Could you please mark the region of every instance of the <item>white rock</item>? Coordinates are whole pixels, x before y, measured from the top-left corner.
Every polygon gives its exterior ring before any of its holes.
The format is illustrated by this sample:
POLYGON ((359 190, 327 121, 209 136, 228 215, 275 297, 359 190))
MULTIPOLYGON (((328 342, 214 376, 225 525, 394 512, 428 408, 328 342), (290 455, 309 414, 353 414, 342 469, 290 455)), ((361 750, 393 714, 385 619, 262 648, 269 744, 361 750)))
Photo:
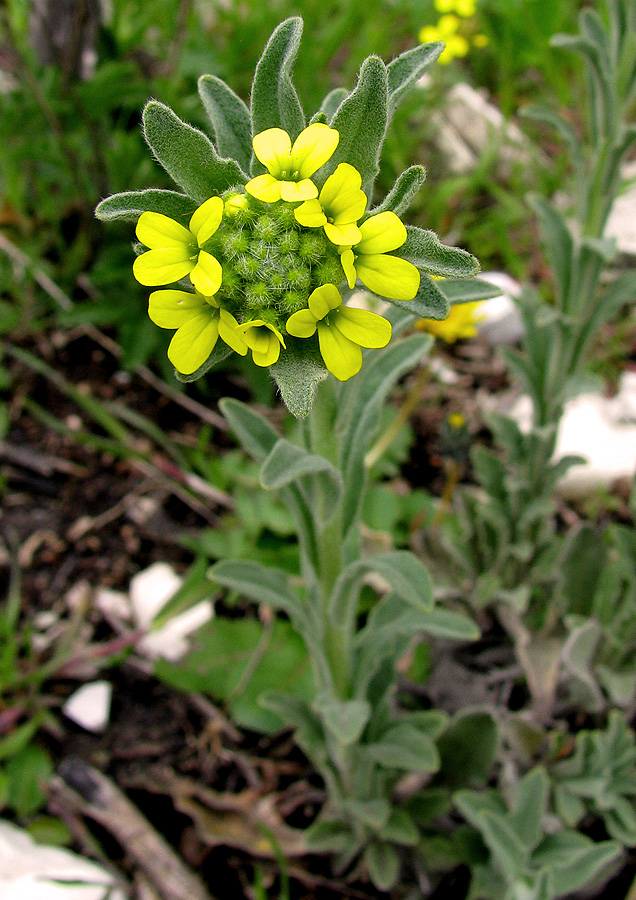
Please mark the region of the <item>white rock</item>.
MULTIPOLYGON (((616 238, 618 250, 631 257, 636 257, 636 186, 633 186, 618 196, 614 202, 605 230, 605 238, 616 238)), ((636 178, 636 161, 622 167, 621 173, 624 180, 629 181, 636 178)))
POLYGON ((617 422, 612 409, 613 401, 597 394, 588 394, 577 397, 568 403, 560 425, 555 459, 572 453, 586 458, 586 465, 573 466, 559 483, 559 493, 567 499, 580 499, 592 493, 600 487, 610 487, 619 479, 632 479, 636 471, 636 425, 617 422))
POLYGON ((64 704, 62 709, 67 718, 89 731, 96 733, 103 731, 109 720, 112 695, 112 685, 104 680, 85 684, 70 696, 64 704))
POLYGON ((514 300, 521 294, 521 285, 514 279, 505 273, 495 272, 480 273, 479 278, 499 288, 502 292, 499 296, 483 301, 476 310, 481 319, 477 324, 478 334, 492 346, 516 343, 521 340, 524 334, 524 326, 520 310, 514 300))
POLYGON ((137 646, 140 651, 151 658, 161 657, 174 662, 186 654, 189 649, 189 644, 186 638, 213 617, 213 604, 209 601, 202 601, 181 614, 172 618, 163 626, 159 630, 150 632, 140 640, 137 646))
POLYGON ((107 900, 124 900, 123 894, 114 888, 114 878, 98 865, 64 849, 37 844, 26 831, 0 819, 0 900, 107 900))
POLYGON ((488 101, 484 95, 466 83, 458 83, 448 91, 443 111, 434 114, 433 120, 437 130, 436 140, 450 171, 459 174, 467 173, 474 169, 481 154, 494 144, 497 148, 500 161, 505 164, 516 162, 527 163, 533 151, 527 138, 515 124, 506 120, 498 108, 488 101))
MULTIPOLYGON (((580 456, 586 460, 585 464, 572 466, 558 484, 558 493, 566 499, 575 500, 583 499, 602 487, 611 488, 617 480, 633 479, 636 472, 636 373, 626 373, 621 380, 621 389, 615 398, 608 398, 598 393, 583 394, 566 403, 564 415, 560 423, 554 460, 570 455, 580 456)), ((530 429, 532 417, 532 406, 528 397, 524 396, 501 411, 515 419, 524 433, 530 429)))
POLYGON ((111 616, 124 621, 130 621, 132 612, 130 602, 128 597, 125 593, 105 588, 99 588, 95 591, 94 598, 94 605, 107 617, 111 616))
POLYGON ((147 628, 159 612, 178 590, 181 586, 182 580, 169 564, 158 562, 134 576, 130 584, 130 597, 136 621, 140 627, 147 628))

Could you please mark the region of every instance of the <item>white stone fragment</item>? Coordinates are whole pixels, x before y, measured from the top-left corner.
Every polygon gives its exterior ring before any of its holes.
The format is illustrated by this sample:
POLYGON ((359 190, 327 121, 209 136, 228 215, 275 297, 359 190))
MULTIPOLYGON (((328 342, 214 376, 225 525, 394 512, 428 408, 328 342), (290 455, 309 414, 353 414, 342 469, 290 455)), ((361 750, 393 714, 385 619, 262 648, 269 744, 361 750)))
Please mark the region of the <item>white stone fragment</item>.
POLYGON ((437 131, 436 139, 449 170, 457 174, 464 174, 473 170, 479 157, 492 143, 496 142, 499 160, 506 165, 515 162, 528 163, 532 152, 539 156, 538 151, 532 149, 529 141, 516 125, 505 118, 498 108, 488 101, 484 95, 466 83, 458 83, 448 91, 443 111, 436 113, 433 118, 437 131))
POLYGON ((173 568, 168 563, 157 562, 133 577, 130 583, 130 599, 136 621, 140 627, 147 628, 152 622, 158 613, 172 597, 181 586, 182 580, 175 572, 173 568))
MULTIPOLYGON (((611 488, 618 480, 632 480, 636 473, 636 373, 626 371, 621 378, 619 391, 614 398, 608 398, 599 393, 583 394, 567 402, 559 428, 554 461, 572 454, 586 459, 585 464, 572 466, 558 484, 558 493, 566 499, 579 500, 591 495, 600 488, 611 488)), ((532 406, 528 396, 521 396, 512 405, 507 401, 501 404, 500 411, 514 418, 525 433, 531 428, 532 406)))
POLYGON ((112 617, 124 621, 130 621, 132 613, 131 606, 128 596, 125 593, 106 588, 99 588, 95 591, 94 598, 94 604, 107 618, 112 617))
POLYGON ((172 618, 163 626, 159 630, 150 632, 140 640, 137 646, 140 651, 150 658, 162 657, 173 662, 179 659, 189 651, 189 644, 186 638, 213 617, 213 604, 209 601, 202 601, 181 614, 172 618))
POLYGON ((112 693, 112 685, 105 681, 97 681, 83 685, 67 699, 62 708, 66 717, 88 731, 95 733, 103 731, 109 722, 112 693))
POLYGON ((610 487, 620 479, 633 479, 636 469, 636 425, 620 423, 612 412, 613 401, 598 394, 585 394, 574 399, 568 403, 560 425, 555 459, 571 454, 580 455, 586 459, 586 465, 573 466, 559 483, 559 493, 567 499, 580 499, 592 493, 600 487, 610 487))
POLYGON ((497 272, 480 273, 479 278, 499 288, 502 293, 498 296, 481 302, 476 311, 481 320, 477 323, 478 334, 492 346, 504 345, 516 343, 521 340, 524 334, 524 327, 521 313, 515 301, 521 292, 521 285, 514 279, 505 273, 497 272))
POLYGON ((95 863, 64 849, 37 844, 26 831, 4 820, 0 820, 0 900, 107 900, 125 900, 122 892, 115 888, 113 876, 95 863))
MULTIPOLYGON (((632 186, 618 196, 614 202, 605 230, 605 238, 616 238, 618 251, 631 257, 636 257, 636 184, 632 186)), ((636 178, 636 162, 631 162, 622 167, 621 173, 624 180, 628 182, 636 178)))

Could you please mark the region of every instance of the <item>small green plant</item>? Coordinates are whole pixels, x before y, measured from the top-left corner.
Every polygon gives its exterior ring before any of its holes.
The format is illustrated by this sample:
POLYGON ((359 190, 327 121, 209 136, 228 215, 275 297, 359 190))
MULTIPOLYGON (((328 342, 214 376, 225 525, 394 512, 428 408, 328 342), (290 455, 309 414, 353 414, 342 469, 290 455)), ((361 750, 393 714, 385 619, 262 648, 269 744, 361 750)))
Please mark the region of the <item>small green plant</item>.
POLYGON ((611 712, 606 730, 581 731, 577 734, 573 752, 569 757, 556 762, 550 769, 556 811, 567 826, 576 828, 587 815, 602 820, 610 837, 627 847, 636 846, 636 746, 634 732, 628 727, 623 714, 615 710, 611 712))
POLYGON ((497 792, 460 791, 454 796, 457 807, 470 824, 478 830, 489 852, 487 863, 474 865, 469 897, 475 900, 551 900, 568 895, 591 883, 615 862, 621 849, 614 841, 595 842, 573 829, 564 829, 551 833, 546 828, 550 781, 544 769, 537 767, 524 776, 517 785, 512 804, 506 804, 497 792))
MULTIPOLYGON (((555 698, 559 663, 568 634, 564 618, 578 610, 583 597, 568 600, 588 563, 585 557, 562 548, 555 513, 555 485, 568 468, 580 461, 575 456, 553 461, 559 423, 567 400, 597 383, 586 368, 595 335, 602 324, 615 318, 636 291, 636 272, 630 269, 606 279, 604 275, 615 254, 614 244, 603 236, 608 217, 621 185, 621 163, 636 141, 636 130, 629 120, 636 92, 636 49, 628 36, 636 25, 636 4, 631 0, 608 1, 605 19, 595 9, 581 12, 579 36, 556 35, 553 46, 576 51, 583 59, 587 75, 587 121, 583 140, 564 116, 541 109, 526 109, 528 116, 551 125, 566 145, 576 179, 572 207, 566 214, 538 195, 531 198, 551 267, 553 294, 549 302, 535 288, 525 288, 519 301, 525 329, 522 351, 507 350, 504 356, 532 403, 532 425, 525 434, 514 420, 500 415, 487 419, 495 439, 495 450, 476 446, 472 453, 473 470, 481 491, 466 491, 458 499, 458 519, 445 523, 443 536, 430 536, 435 547, 442 546, 451 564, 445 578, 463 586, 461 591, 474 606, 493 605, 513 638, 540 718, 548 716, 555 698)), ((598 589, 607 592, 597 607, 621 605, 621 584, 612 587, 610 575, 598 589)), ((616 664, 629 668, 630 638, 626 635, 625 655, 616 664)), ((621 612, 629 621, 631 600, 625 599, 621 612)), ((586 603, 586 615, 592 614, 592 607, 586 603)))

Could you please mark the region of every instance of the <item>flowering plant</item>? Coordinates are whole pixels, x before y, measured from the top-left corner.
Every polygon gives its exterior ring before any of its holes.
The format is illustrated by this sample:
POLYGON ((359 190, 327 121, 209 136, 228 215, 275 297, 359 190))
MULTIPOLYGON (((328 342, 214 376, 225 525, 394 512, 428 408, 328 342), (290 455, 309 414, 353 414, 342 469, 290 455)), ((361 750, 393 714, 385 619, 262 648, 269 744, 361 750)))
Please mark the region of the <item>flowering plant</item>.
POLYGON ((299 419, 308 418, 293 442, 279 436, 270 423, 247 405, 228 398, 221 402, 222 413, 246 450, 260 464, 261 487, 279 492, 295 520, 300 548, 301 576, 292 582, 285 571, 248 560, 221 560, 209 572, 215 582, 288 616, 308 649, 314 688, 312 703, 290 694, 265 694, 260 700, 289 727, 324 779, 329 802, 306 836, 307 846, 318 852, 334 852, 345 867, 361 856, 371 879, 382 889, 396 882, 401 864, 398 848, 418 843, 415 819, 391 797, 396 781, 407 772, 431 773, 441 766, 435 740, 447 723, 443 712, 409 714, 391 710, 396 666, 413 636, 426 633, 453 639, 473 639, 478 633, 469 619, 436 606, 425 566, 409 551, 389 551, 366 557, 360 542, 360 518, 368 468, 365 457, 379 427, 382 403, 398 378, 423 359, 433 342, 429 335, 400 336, 408 324, 419 319, 446 319, 451 305, 493 295, 490 288, 472 277, 479 263, 466 251, 443 245, 433 232, 405 225, 400 218, 426 177, 423 167, 414 165, 401 174, 386 198, 375 207, 371 203, 383 140, 396 105, 443 49, 441 42, 415 47, 386 65, 377 56, 364 60, 354 91, 332 90, 308 123, 290 75, 302 32, 302 20, 291 17, 274 31, 255 70, 250 108, 221 80, 211 75, 199 79, 199 93, 211 121, 215 142, 154 99, 143 110, 144 134, 154 154, 182 190, 130 191, 107 198, 96 208, 99 218, 137 221, 138 255, 132 270, 140 283, 157 289, 150 294, 149 315, 158 326, 176 330, 167 353, 182 381, 200 378, 233 351, 269 369, 289 410, 299 419), (383 579, 375 607, 361 628, 357 616, 362 583, 372 572, 383 579), (348 304, 358 283, 389 306, 382 315, 348 304))

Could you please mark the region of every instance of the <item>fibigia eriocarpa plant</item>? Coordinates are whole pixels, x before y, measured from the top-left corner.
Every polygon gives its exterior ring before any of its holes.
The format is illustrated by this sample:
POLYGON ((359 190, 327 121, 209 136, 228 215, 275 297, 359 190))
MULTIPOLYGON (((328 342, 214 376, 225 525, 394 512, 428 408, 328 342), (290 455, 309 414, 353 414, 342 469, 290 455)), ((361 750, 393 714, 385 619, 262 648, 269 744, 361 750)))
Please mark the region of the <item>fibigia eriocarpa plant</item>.
POLYGON ((451 302, 474 300, 488 292, 473 278, 479 263, 467 252, 443 245, 433 232, 403 225, 400 216, 424 181, 424 168, 414 165, 400 176, 385 200, 373 208, 370 203, 382 146, 390 119, 399 101, 444 48, 439 42, 410 49, 386 66, 377 56, 364 60, 355 90, 334 89, 308 123, 290 75, 302 32, 302 19, 290 18, 274 31, 255 70, 250 109, 219 77, 204 75, 198 89, 211 122, 215 142, 156 100, 148 102, 143 115, 144 132, 152 151, 182 191, 152 189, 112 195, 98 206, 97 215, 104 220, 127 219, 137 222, 138 254, 133 267, 136 279, 151 288, 148 314, 159 327, 176 330, 167 353, 182 381, 200 378, 232 352, 251 355, 255 364, 269 369, 289 410, 301 421, 296 444, 282 437, 248 405, 227 398, 221 409, 240 443, 259 463, 262 488, 278 491, 296 519, 303 571, 293 584, 285 572, 248 561, 221 561, 210 570, 214 581, 287 615, 307 644, 315 687, 313 703, 273 693, 262 699, 294 733, 324 779, 329 801, 306 837, 312 849, 335 852, 342 867, 362 856, 375 885, 386 889, 398 879, 400 848, 418 843, 418 829, 406 811, 391 801, 393 787, 406 772, 433 773, 439 764, 435 740, 446 724, 439 711, 400 713, 394 709, 395 665, 413 636, 425 633, 461 640, 475 639, 477 630, 469 619, 435 606, 427 571, 417 557, 404 551, 365 556, 361 551, 359 521, 366 480, 365 457, 377 429, 382 404, 395 381, 424 359, 432 341, 427 334, 400 335, 412 320, 447 317, 451 302), (362 581, 372 572, 382 577, 377 603, 360 624, 358 606, 362 581), (357 284, 391 305, 385 316, 346 304, 357 284))

